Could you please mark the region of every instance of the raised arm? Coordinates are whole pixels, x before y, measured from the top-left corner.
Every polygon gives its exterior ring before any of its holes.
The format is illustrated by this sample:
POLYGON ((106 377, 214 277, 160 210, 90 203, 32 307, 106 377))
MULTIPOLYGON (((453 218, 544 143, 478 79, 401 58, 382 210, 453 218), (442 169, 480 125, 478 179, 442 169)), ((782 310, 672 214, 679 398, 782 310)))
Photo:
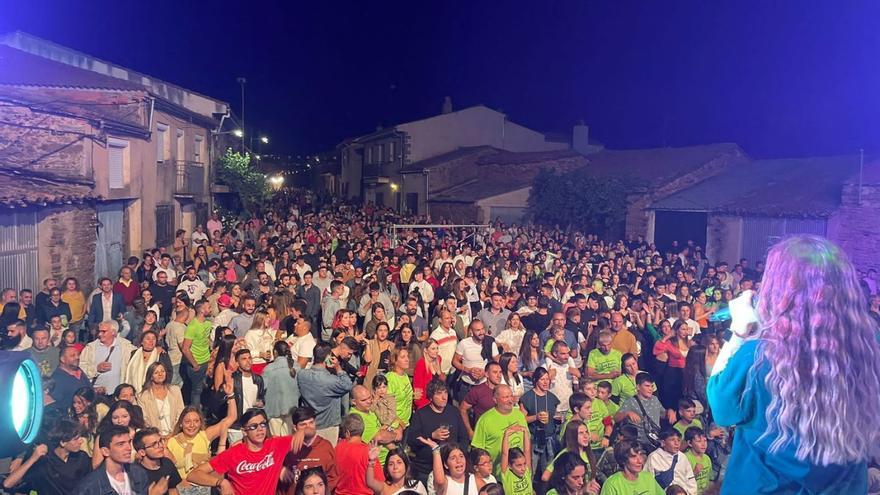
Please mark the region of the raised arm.
POLYGON ((422 437, 418 437, 418 440, 431 448, 432 456, 433 482, 436 495, 445 495, 447 485, 447 481, 440 453, 440 446, 435 442, 433 440, 422 437))
POLYGON ((206 428, 205 432, 208 437, 209 441, 212 441, 220 436, 221 433, 227 430, 237 420, 238 416, 236 401, 233 395, 233 389, 230 369, 225 371, 227 378, 224 384, 224 392, 226 393, 227 411, 226 417, 216 424, 206 428))
POLYGON ((381 495, 385 485, 375 477, 375 464, 378 459, 380 450, 375 440, 371 442, 368 457, 368 463, 366 473, 366 482, 368 487, 373 491, 375 495, 381 495))

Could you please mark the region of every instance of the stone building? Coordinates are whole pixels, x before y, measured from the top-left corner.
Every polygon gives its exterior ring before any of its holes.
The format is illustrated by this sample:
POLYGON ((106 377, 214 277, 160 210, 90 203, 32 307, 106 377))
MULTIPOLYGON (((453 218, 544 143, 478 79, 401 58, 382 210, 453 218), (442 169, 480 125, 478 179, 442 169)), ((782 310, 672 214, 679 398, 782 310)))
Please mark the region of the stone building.
POLYGON ((338 183, 340 195, 349 198, 360 198, 366 201, 424 214, 426 210, 425 188, 410 188, 411 179, 404 183, 401 171, 418 162, 468 147, 485 146, 515 152, 564 150, 571 146, 566 140, 556 141, 546 135, 512 122, 504 113, 479 105, 452 112, 450 104, 444 106, 444 112, 438 115, 381 129, 369 134, 345 140, 337 146, 339 152, 341 172, 338 183))
POLYGON ((569 149, 538 152, 511 152, 487 146, 464 148, 415 163, 400 170, 406 191, 415 191, 428 198, 426 211, 435 219, 449 219, 456 223, 477 223, 484 224, 500 220, 506 223, 522 223, 526 213, 527 203, 533 180, 542 167, 561 173, 585 166, 589 160, 577 152, 569 149))
POLYGON ((204 222, 210 203, 212 134, 228 110, 229 105, 20 32, 0 37, 0 144, 0 165, 7 178, 0 181, 0 235, 5 241, 0 248, 0 286, 16 288, 39 287, 39 280, 49 277, 75 276, 88 288, 101 276, 115 277, 125 258, 156 246, 169 246, 176 228, 190 229, 199 221, 204 222))
POLYGON ((726 261, 732 264, 743 258, 753 264, 764 259, 769 248, 785 236, 797 234, 813 234, 825 236, 841 245, 859 269, 880 268, 880 190, 880 161, 862 161, 858 155, 748 161, 675 194, 654 202, 649 206, 657 223, 657 232, 675 219, 679 226, 680 240, 704 237, 706 241, 706 253, 711 262, 726 261))

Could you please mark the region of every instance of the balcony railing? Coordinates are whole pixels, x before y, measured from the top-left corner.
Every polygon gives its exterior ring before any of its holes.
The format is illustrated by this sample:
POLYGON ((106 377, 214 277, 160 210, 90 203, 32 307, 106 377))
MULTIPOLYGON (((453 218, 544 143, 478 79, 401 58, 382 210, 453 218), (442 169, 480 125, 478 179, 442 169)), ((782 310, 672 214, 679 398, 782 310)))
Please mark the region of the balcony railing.
POLYGON ((204 194, 204 177, 205 169, 204 164, 199 162, 187 161, 175 161, 176 177, 174 193, 177 195, 196 196, 200 196, 204 194))

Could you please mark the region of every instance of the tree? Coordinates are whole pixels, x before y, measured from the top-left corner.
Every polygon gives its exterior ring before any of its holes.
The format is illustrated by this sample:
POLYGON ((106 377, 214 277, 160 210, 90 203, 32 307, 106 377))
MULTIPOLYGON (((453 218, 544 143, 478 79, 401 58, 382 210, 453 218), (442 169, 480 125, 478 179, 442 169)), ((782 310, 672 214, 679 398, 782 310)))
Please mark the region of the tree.
POLYGON ((534 179, 528 202, 529 212, 536 223, 551 225, 570 226, 586 231, 606 235, 620 230, 626 216, 628 195, 633 193, 638 182, 628 177, 598 176, 590 175, 588 168, 582 168, 559 175, 548 169, 541 169, 534 179))
POLYGON ((216 169, 218 179, 238 195, 245 210, 250 213, 256 212, 271 196, 271 192, 264 175, 256 170, 253 166, 250 154, 246 153, 242 154, 228 149, 224 155, 217 160, 216 169))

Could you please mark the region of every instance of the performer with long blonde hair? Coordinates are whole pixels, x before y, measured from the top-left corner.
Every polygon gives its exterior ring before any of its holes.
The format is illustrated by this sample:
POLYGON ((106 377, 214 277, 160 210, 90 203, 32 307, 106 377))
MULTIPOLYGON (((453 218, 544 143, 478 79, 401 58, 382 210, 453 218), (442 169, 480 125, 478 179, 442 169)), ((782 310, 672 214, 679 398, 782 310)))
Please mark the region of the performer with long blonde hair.
POLYGON ((840 248, 822 237, 796 236, 781 241, 770 250, 756 304, 753 310, 751 290, 730 303, 734 336, 721 350, 708 385, 708 399, 717 424, 736 427, 733 448, 721 494, 864 494, 867 490, 867 461, 876 453, 880 420, 880 349, 876 340, 877 326, 871 317, 854 268, 840 248))

